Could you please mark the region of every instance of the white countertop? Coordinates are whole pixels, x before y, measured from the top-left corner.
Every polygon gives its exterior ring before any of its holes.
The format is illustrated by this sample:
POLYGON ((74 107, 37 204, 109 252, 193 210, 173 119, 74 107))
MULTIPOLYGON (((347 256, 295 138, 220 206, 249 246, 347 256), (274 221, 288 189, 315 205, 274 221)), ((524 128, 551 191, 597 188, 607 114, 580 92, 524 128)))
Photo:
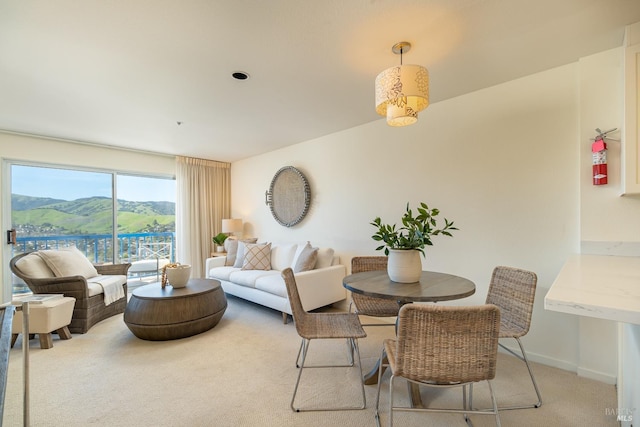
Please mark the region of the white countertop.
POLYGON ((572 255, 564 265, 545 297, 544 304, 545 309, 553 311, 630 323, 640 325, 640 257, 622 256, 588 255, 572 255))

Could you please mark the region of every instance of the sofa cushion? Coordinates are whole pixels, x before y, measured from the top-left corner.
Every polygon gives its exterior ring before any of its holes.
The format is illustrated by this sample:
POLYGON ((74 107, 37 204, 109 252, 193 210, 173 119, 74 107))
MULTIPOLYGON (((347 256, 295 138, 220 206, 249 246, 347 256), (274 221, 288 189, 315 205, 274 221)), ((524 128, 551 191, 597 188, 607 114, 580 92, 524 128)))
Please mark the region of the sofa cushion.
POLYGON ((331 266, 333 262, 334 252, 333 248, 320 248, 318 251, 316 264, 315 269, 325 268, 331 266))
POLYGON ((70 247, 56 250, 42 250, 37 252, 40 257, 44 260, 48 267, 52 270, 56 277, 65 277, 79 275, 87 279, 98 275, 97 271, 91 262, 75 247, 70 247))
POLYGON ((275 270, 236 270, 230 274, 228 281, 232 282, 238 285, 250 287, 255 287, 256 280, 264 276, 274 275, 279 276, 281 273, 275 270))
POLYGON ((43 259, 35 253, 31 253, 23 257, 18 260, 15 265, 21 272, 27 276, 35 278, 52 278, 56 276, 51 269, 47 265, 43 259))
POLYGON ((255 282, 255 288, 262 291, 279 296, 284 298, 288 298, 286 287, 283 279, 281 274, 277 274, 275 275, 271 275, 259 277, 255 282))
POLYGON ((314 269, 317 261, 318 248, 313 248, 308 241, 307 243, 303 248, 296 260, 295 264, 292 267, 294 273, 297 273, 314 269))
POLYGON ((291 266, 292 265, 292 261, 296 252, 298 245, 294 243, 272 243, 271 254, 271 269, 281 271, 291 266))
POLYGON ((232 266, 225 266, 223 267, 217 267, 210 269, 208 277, 216 279, 221 280, 229 281, 230 275, 234 272, 241 270, 232 266))
POLYGON ((264 244, 246 244, 246 251, 242 267, 243 270, 271 270, 271 243, 264 244))

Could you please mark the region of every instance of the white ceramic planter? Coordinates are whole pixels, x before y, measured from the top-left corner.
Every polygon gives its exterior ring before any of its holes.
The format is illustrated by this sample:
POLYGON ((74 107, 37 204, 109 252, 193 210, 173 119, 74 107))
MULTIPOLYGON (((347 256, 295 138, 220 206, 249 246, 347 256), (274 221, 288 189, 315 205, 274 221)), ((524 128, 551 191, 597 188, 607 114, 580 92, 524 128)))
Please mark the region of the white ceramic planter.
POLYGON ((420 252, 416 250, 410 250, 390 249, 389 251, 387 268, 390 279, 395 282, 404 283, 413 283, 419 281, 422 273, 422 266, 420 256, 420 252))
POLYGON ((175 267, 166 268, 166 277, 169 284, 174 288, 181 288, 186 286, 190 278, 192 268, 191 265, 179 265, 175 267))

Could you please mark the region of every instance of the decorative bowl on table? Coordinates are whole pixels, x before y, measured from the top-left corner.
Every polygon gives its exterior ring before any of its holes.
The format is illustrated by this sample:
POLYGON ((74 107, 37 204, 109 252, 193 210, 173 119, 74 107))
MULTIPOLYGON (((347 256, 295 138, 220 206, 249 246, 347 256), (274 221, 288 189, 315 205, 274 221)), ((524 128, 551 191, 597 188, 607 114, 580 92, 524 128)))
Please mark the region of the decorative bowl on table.
POLYGON ((186 286, 190 278, 192 267, 191 265, 185 265, 179 264, 173 266, 169 265, 165 268, 166 278, 168 283, 174 288, 182 288, 186 286))

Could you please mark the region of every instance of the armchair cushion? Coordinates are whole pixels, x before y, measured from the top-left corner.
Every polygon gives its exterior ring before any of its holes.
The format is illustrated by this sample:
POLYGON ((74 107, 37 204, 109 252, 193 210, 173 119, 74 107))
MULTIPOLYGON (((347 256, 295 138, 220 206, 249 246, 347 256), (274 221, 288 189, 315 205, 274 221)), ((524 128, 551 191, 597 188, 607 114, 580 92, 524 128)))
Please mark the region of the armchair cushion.
POLYGON ((97 276, 98 272, 91 262, 75 247, 71 247, 57 250, 44 250, 38 251, 38 254, 57 277, 64 277, 80 275, 87 279, 97 276))
POLYGON ((104 301, 105 305, 109 305, 126 296, 123 286, 127 281, 127 275, 100 275, 86 280, 89 290, 89 296, 96 295, 102 293, 104 294, 104 301))

